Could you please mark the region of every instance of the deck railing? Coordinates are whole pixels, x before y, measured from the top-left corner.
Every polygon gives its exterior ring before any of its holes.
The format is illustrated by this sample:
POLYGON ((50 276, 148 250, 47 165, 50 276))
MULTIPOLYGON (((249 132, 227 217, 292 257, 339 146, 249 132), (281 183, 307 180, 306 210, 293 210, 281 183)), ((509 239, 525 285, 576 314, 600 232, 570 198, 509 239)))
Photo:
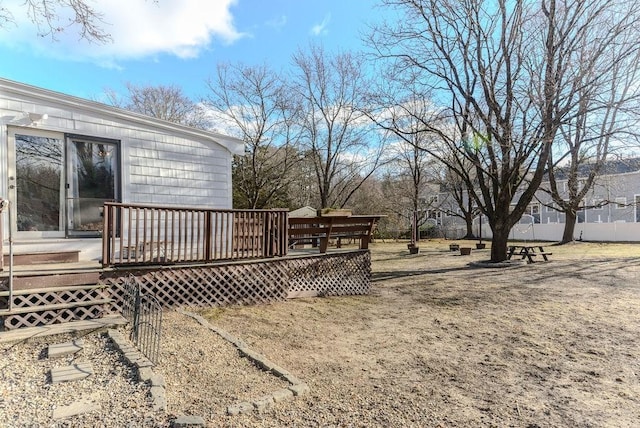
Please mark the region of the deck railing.
POLYGON ((287 210, 248 210, 185 208, 105 202, 104 207, 103 250, 103 266, 138 264, 163 264, 246 259, 287 255, 287 210))

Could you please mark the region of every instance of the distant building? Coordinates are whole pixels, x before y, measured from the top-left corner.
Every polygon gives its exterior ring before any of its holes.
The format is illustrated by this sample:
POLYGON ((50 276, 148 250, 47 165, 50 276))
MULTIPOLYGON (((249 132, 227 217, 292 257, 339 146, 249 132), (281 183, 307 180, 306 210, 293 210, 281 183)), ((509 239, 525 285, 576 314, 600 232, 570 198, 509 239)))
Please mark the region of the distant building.
MULTIPOLYGON (((582 204, 582 209, 578 211, 574 239, 601 241, 640 241, 640 175, 640 158, 609 160, 603 167, 600 174, 595 178, 594 184, 587 194, 582 204)), ((539 189, 519 223, 512 228, 511 239, 529 239, 559 241, 562 237, 566 214, 557 210, 548 192, 539 189)), ((453 196, 446 192, 442 192, 438 195, 441 214, 440 224, 448 236, 460 237, 464 235, 464 220, 451 214, 461 212, 453 196)), ((561 194, 567 194, 567 176, 561 169, 555 176, 561 194)), ((483 217, 482 232, 483 237, 490 237, 491 233, 487 220, 483 217)), ((590 166, 587 164, 580 166, 578 179, 586 177, 590 166)), ((479 217, 474 218, 474 232, 477 236, 479 232, 479 217)), ((541 189, 548 188, 548 182, 542 182, 541 189)))
POLYGON ((316 217, 317 215, 317 209, 314 208, 309 206, 305 206, 289 212, 289 217, 298 218, 305 218, 316 217))

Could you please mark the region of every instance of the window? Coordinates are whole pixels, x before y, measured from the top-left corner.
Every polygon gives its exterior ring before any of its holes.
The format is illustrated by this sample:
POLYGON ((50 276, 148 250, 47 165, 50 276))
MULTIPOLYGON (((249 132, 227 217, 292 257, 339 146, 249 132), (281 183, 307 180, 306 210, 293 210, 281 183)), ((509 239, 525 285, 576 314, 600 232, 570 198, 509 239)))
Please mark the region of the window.
POLYGON ((538 204, 532 204, 528 206, 526 213, 530 215, 533 219, 533 223, 539 223, 541 222, 540 213, 540 205, 538 204))
POLYGON ((635 205, 634 209, 635 213, 635 222, 640 222, 640 195, 635 195, 634 198, 635 205))
POLYGON ((615 205, 616 209, 622 209, 626 208, 627 204, 626 197, 617 197, 619 198, 615 198, 615 205))
POLYGON ((597 197, 592 200, 593 211, 594 210, 603 210, 603 207, 604 203, 603 198, 599 197, 597 197))

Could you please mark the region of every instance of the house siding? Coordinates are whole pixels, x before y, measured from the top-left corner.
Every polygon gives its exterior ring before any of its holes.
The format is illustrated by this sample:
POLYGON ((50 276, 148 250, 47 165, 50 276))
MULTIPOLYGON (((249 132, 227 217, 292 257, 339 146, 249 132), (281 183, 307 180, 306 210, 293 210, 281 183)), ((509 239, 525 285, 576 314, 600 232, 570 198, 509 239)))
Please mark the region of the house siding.
MULTIPOLYGON (((121 193, 121 201, 127 203, 149 203, 174 206, 220 208, 232 208, 231 162, 233 152, 242 151, 241 142, 222 136, 224 142, 219 144, 213 134, 174 125, 61 94, 58 103, 54 93, 34 87, 34 94, 26 93, 23 85, 16 84, 16 90, 6 81, 0 79, 0 189, 0 197, 5 198, 9 195, 9 169, 7 159, 9 152, 9 129, 23 130, 26 134, 31 129, 40 131, 107 139, 119 141, 121 193), (25 113, 47 114, 48 118, 32 125, 25 113)), ((5 218, 5 232, 8 226, 5 218)))
MULTIPOLYGON (((593 188, 585 196, 586 206, 593 205, 595 201, 610 201, 601 208, 589 208, 581 210, 579 214, 582 220, 576 223, 573 238, 594 241, 640 241, 640 222, 637 221, 636 212, 638 208, 635 203, 635 196, 640 194, 640 171, 622 173, 598 176, 593 188), (626 201, 625 206, 620 206, 616 203, 617 199, 626 201)), ((539 212, 533 222, 531 215, 526 215, 511 229, 510 238, 514 240, 532 240, 559 241, 563 235, 566 214, 546 207, 552 203, 549 194, 539 189, 529 206, 539 204, 539 212)), ((459 238, 465 234, 464 222, 460 218, 445 215, 446 210, 457 211, 457 206, 452 197, 446 193, 441 193, 442 202, 440 208, 443 212, 442 226, 448 237, 459 238)), ((482 237, 491 238, 491 231, 485 217, 482 227, 482 237)), ((476 236, 479 232, 479 223, 476 217, 473 229, 476 236)), ((558 189, 565 189, 566 180, 558 180, 558 189)), ((541 187, 548 186, 548 183, 542 183, 541 187)))

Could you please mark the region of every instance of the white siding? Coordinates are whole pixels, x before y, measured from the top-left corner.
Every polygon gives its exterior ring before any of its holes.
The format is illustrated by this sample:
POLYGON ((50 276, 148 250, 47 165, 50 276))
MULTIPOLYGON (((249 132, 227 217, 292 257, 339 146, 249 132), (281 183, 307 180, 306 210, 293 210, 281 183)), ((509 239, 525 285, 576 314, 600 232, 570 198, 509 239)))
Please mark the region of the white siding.
POLYGON ((208 139, 173 133, 131 120, 118 120, 109 117, 108 113, 85 111, 80 107, 45 102, 35 97, 20 97, 10 93, 0 92, 0 187, 3 198, 8 192, 6 157, 8 148, 7 133, 8 126, 29 128, 119 140, 122 171, 122 202, 202 207, 231 208, 232 201, 231 178, 231 153, 224 147, 208 139), (29 112, 49 115, 47 119, 37 125, 31 125, 24 115, 29 112))

